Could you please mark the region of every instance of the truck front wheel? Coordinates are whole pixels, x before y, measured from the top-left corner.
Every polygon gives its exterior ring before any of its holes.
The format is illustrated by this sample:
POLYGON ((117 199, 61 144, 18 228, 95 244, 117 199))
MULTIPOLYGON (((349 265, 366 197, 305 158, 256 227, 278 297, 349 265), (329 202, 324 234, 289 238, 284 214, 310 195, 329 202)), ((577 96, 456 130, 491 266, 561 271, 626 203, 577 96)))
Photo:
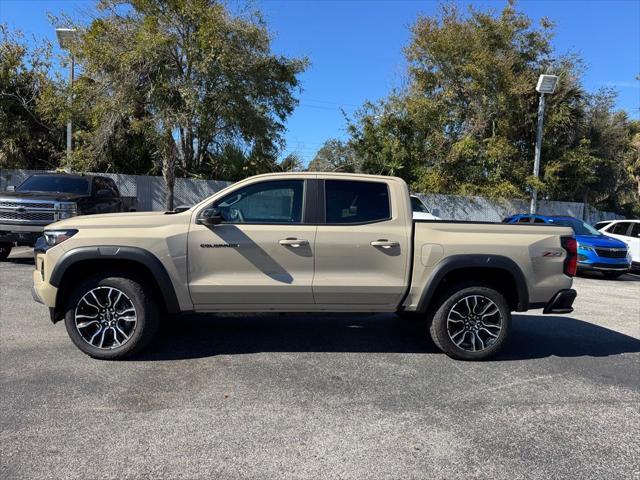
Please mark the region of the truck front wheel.
POLYGON ((435 345, 452 358, 463 360, 483 360, 489 358, 501 349, 509 333, 511 316, 507 301, 501 293, 489 287, 463 285, 448 291, 444 296, 433 317, 430 327, 430 333, 435 345))
POLYGON ((135 354, 145 347, 155 335, 159 323, 157 306, 153 300, 152 292, 140 280, 117 273, 105 273, 80 282, 71 292, 67 300, 65 314, 65 326, 72 341, 82 351, 92 357, 102 359, 120 359, 135 354))

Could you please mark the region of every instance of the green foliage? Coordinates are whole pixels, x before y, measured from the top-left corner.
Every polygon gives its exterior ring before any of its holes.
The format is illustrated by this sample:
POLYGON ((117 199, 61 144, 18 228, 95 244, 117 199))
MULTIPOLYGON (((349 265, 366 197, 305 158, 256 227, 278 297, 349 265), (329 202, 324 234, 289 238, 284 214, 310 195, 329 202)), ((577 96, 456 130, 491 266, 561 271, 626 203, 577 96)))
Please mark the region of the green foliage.
POLYGON ((336 139, 328 139, 318 151, 308 167, 308 171, 341 172, 348 172, 352 173, 360 171, 361 167, 360 162, 356 155, 354 150, 351 145, 336 139))
POLYGON ((624 113, 614 112, 614 95, 607 91, 588 96, 581 85, 582 62, 577 56, 555 54, 551 48, 552 24, 544 18, 537 27, 510 4, 498 14, 470 8, 465 15, 454 5, 446 4, 435 17, 420 17, 411 29, 412 37, 405 51, 408 63, 408 81, 405 90, 392 92, 388 98, 376 104, 366 103, 349 123, 350 143, 365 172, 401 175, 416 190, 443 193, 478 194, 495 197, 526 197, 534 185, 551 199, 587 201, 598 207, 628 210, 633 203, 637 204, 637 165, 633 163, 631 125, 624 113), (560 80, 556 93, 547 96, 542 155, 542 181, 532 176, 538 100, 535 84, 540 73, 559 74, 560 80))
POLYGON ((52 58, 50 45, 46 43, 34 49, 29 49, 18 32, 11 33, 5 25, 0 25, 0 164, 0 168, 54 168, 58 165, 64 145, 64 133, 62 124, 52 121, 50 99, 59 96, 61 92, 61 84, 48 76, 52 58))
POLYGON ((162 172, 170 189, 176 174, 198 177, 220 175, 225 179, 237 179, 250 174, 277 169, 276 158, 283 141, 284 122, 297 103, 293 94, 299 86, 297 76, 306 66, 306 59, 291 59, 271 54, 269 33, 258 13, 233 17, 222 3, 209 0, 179 0, 168 2, 157 0, 101 0, 98 15, 82 32, 80 40, 72 49, 83 73, 74 89, 76 115, 84 120, 84 134, 78 133, 78 156, 97 165, 134 153, 138 161, 162 172))

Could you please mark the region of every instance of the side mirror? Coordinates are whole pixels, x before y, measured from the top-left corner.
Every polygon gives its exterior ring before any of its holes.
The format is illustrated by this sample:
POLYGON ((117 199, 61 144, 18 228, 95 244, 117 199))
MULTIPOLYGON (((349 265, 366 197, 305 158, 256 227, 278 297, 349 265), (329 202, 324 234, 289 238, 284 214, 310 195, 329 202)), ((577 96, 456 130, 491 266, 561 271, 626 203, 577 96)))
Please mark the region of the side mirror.
POLYGON ((175 206, 174 211, 176 213, 180 213, 188 210, 192 207, 188 205, 180 205, 176 207, 175 206))
POLYGON ((97 198, 112 198, 113 196, 111 191, 107 189, 99 189, 101 190, 97 190, 96 195, 97 198))
POLYGON ((16 185, 9 185, 8 187, 7 185, 6 191, 10 192, 14 192, 16 187, 14 186, 16 185))
POLYGON ((201 225, 210 226, 214 226, 220 224, 223 220, 220 209, 215 207, 214 207, 203 210, 197 219, 196 223, 201 225))
POLYGON ((432 215, 433 215, 437 217, 440 217, 440 210, 437 208, 435 208, 431 211, 432 215))

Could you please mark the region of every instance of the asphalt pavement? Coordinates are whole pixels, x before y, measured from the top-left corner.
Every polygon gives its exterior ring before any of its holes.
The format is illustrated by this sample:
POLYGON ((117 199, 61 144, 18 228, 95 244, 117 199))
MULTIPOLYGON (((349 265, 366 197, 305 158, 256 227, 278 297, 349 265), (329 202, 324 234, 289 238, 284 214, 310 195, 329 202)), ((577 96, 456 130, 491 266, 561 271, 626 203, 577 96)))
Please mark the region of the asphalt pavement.
POLYGON ((144 354, 127 361, 98 361, 85 356, 69 341, 63 324, 51 325, 46 308, 31 301, 32 256, 24 247, 0 265, 0 478, 29 478, 147 478, 366 479, 433 478, 459 479, 640 478, 640 277, 627 275, 617 280, 603 280, 596 275, 573 282, 578 292, 574 313, 566 316, 515 314, 510 344, 494 361, 479 363, 454 361, 435 350, 422 323, 384 315, 223 315, 179 317, 164 325, 160 338, 144 354))

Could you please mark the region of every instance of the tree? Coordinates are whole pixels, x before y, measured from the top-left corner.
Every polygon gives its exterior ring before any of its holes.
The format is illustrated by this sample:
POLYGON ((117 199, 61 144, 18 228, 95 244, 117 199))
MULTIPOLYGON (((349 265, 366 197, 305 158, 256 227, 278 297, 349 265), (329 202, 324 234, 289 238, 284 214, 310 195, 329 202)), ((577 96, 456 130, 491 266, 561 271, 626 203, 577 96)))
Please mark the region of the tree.
POLYGON ((318 151, 308 167, 309 171, 349 172, 356 172, 360 170, 361 166, 353 148, 350 144, 337 139, 328 139, 318 151))
POLYGON ((532 183, 531 177, 537 103, 534 87, 539 73, 555 73, 561 76, 560 88, 548 100, 544 152, 562 153, 581 119, 581 108, 584 94, 578 82, 581 66, 577 57, 554 57, 551 46, 552 24, 544 19, 538 28, 510 4, 499 15, 470 8, 466 16, 454 5, 444 5, 436 17, 420 17, 411 29, 412 37, 405 51, 408 62, 408 86, 377 104, 365 104, 349 127, 353 147, 363 158, 365 171, 401 174, 415 189, 495 196, 525 196, 532 183))
POLYGON ((31 49, 24 42, 20 32, 11 33, 5 25, 0 25, 0 167, 9 168, 41 168, 52 169, 58 166, 64 142, 64 131, 61 123, 55 121, 48 106, 50 99, 60 95, 62 88, 61 83, 49 77, 52 57, 50 44, 46 43, 31 49))
POLYGON ((283 122, 297 104, 293 94, 299 85, 297 75, 303 71, 307 63, 305 59, 292 59, 271 54, 269 33, 258 13, 242 16, 232 16, 222 3, 211 0, 177 0, 170 2, 159 0, 102 0, 99 5, 99 16, 82 32, 81 39, 73 49, 83 72, 76 91, 76 103, 92 106, 90 116, 94 134, 87 150, 94 156, 105 155, 109 144, 118 132, 129 131, 146 139, 148 145, 156 145, 153 155, 161 165, 168 189, 167 208, 172 208, 172 185, 177 172, 184 175, 200 176, 221 169, 216 163, 230 153, 232 147, 244 152, 253 166, 273 168, 278 149, 282 144, 283 122))
POLYGON ((283 172, 290 172, 301 171, 303 167, 303 161, 297 153, 294 152, 289 154, 281 161, 279 165, 279 169, 283 172))

